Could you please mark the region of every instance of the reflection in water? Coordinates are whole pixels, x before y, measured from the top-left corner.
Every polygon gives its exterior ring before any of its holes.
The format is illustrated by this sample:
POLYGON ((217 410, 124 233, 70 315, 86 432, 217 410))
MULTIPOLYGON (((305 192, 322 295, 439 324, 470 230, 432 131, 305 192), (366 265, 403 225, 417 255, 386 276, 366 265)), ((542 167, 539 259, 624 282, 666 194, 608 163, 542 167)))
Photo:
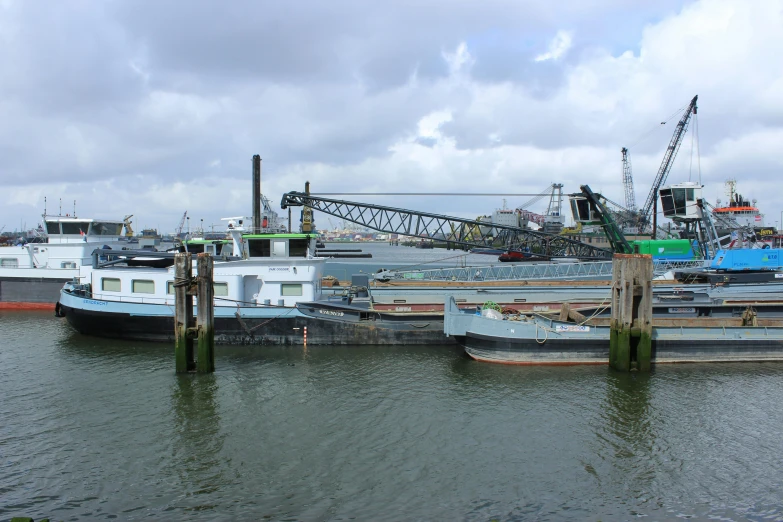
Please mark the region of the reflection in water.
POLYGON ((599 417, 601 425, 595 427, 595 433, 602 447, 601 453, 606 463, 613 468, 607 471, 608 477, 617 477, 623 484, 614 484, 614 487, 620 486, 627 493, 628 497, 643 501, 651 490, 657 465, 655 420, 650 401, 650 384, 653 377, 650 373, 629 372, 619 372, 609 369, 606 379, 606 396, 599 417))
MULTIPOLYGON (((176 424, 174 428, 175 439, 172 449, 172 470, 179 478, 178 483, 185 487, 183 494, 187 496, 210 495, 216 491, 229 480, 224 476, 225 472, 221 465, 221 452, 223 445, 223 438, 220 428, 220 419, 217 395, 219 389, 215 374, 201 375, 176 375, 176 381, 172 389, 172 401, 173 413, 176 424)), ((196 509, 210 509, 212 505, 200 505, 197 500, 194 507, 190 501, 186 504, 196 509)))

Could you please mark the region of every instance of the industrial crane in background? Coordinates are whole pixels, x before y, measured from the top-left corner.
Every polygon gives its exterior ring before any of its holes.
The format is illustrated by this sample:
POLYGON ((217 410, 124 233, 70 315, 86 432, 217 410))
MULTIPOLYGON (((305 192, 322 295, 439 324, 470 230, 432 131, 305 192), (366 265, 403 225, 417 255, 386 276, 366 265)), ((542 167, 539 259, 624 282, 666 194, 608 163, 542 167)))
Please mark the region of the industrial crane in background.
POLYGON ((677 125, 666 151, 663 159, 646 200, 639 214, 638 228, 641 233, 649 226, 652 220, 653 226, 653 235, 657 233, 655 224, 657 224, 656 216, 653 213, 653 207, 656 202, 659 190, 665 181, 671 169, 672 165, 683 139, 692 115, 697 114, 697 106, 698 94, 690 102, 677 125))
POLYGON ((133 229, 131 225, 132 223, 130 219, 134 216, 132 215, 126 215, 123 219, 124 224, 125 228, 125 236, 129 238, 133 237, 134 233, 133 229))
POLYGON ((637 211, 635 195, 632 176, 631 163, 628 154, 628 149, 624 147, 621 149, 622 154, 623 176, 623 182, 625 197, 625 208, 634 213, 637 211))
POLYGON ((176 230, 176 233, 178 237, 182 237, 182 233, 185 223, 187 216, 187 211, 185 211, 182 217, 176 230))

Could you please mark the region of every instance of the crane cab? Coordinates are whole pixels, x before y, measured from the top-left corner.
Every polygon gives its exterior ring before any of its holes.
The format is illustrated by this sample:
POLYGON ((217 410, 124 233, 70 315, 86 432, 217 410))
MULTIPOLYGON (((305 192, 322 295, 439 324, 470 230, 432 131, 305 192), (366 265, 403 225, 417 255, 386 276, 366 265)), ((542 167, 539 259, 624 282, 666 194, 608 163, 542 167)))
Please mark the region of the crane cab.
POLYGON ((686 221, 699 219, 699 215, 697 205, 698 200, 702 199, 703 186, 694 182, 677 183, 661 189, 659 193, 660 195, 663 212, 664 217, 677 221, 686 221))
POLYGON ((572 195, 569 198, 573 216, 576 223, 580 223, 583 225, 597 225, 601 224, 600 214, 586 197, 578 195, 572 195))

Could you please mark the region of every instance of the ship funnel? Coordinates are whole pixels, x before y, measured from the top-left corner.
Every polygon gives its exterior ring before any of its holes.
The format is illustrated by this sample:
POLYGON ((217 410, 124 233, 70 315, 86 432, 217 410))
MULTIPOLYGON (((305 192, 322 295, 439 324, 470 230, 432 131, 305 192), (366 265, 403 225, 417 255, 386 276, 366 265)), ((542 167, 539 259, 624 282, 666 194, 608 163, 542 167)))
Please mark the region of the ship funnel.
POLYGON ((261 215, 262 211, 261 200, 261 159, 259 155, 254 155, 252 159, 253 175, 253 179, 252 196, 253 200, 252 213, 252 233, 258 233, 261 229, 261 215))

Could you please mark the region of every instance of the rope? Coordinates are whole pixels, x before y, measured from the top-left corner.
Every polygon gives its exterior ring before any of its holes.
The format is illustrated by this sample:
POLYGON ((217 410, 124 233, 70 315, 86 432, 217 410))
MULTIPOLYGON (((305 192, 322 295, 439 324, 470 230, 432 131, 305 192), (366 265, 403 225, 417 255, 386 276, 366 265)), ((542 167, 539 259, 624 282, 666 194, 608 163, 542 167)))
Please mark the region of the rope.
POLYGON ((252 328, 249 328, 241 317, 240 308, 237 303, 237 311, 235 312, 235 316, 242 327, 249 336, 253 337, 253 332, 259 328, 265 325, 274 320, 284 316, 292 312, 296 308, 291 308, 285 312, 274 317, 270 318, 266 321, 257 325, 252 328))

